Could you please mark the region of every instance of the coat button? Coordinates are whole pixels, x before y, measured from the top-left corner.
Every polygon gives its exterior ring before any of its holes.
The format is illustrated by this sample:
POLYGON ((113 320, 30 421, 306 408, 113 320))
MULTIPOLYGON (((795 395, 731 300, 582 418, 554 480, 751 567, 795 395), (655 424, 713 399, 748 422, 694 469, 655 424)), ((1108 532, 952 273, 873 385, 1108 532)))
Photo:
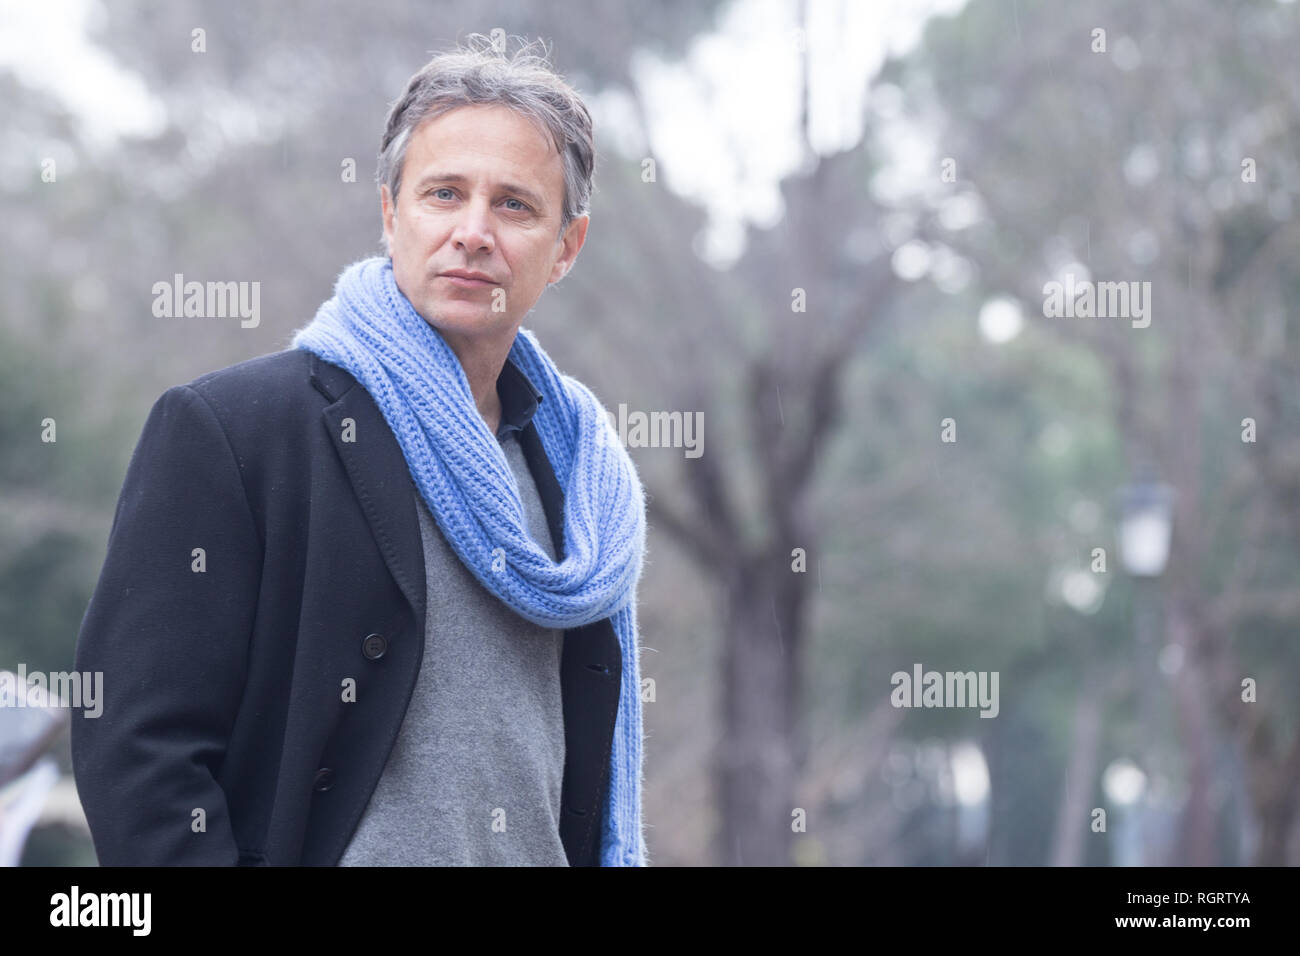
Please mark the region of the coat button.
POLYGON ((370 660, 377 660, 385 654, 388 644, 387 639, 382 635, 377 633, 373 633, 363 638, 362 649, 363 655, 370 660))
POLYGON ((315 775, 313 786, 314 790, 322 792, 328 790, 332 787, 334 773, 331 768, 320 768, 315 775))

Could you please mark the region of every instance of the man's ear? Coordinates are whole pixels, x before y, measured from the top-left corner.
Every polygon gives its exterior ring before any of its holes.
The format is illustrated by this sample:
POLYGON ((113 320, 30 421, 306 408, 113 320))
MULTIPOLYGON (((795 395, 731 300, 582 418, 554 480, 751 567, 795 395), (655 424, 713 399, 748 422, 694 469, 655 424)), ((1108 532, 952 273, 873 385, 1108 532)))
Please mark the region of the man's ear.
POLYGON ((579 252, 584 244, 590 220, 590 215, 583 215, 572 220, 566 229, 564 234, 559 242, 563 247, 559 256, 555 262, 548 280, 548 285, 557 282, 570 271, 579 252))
POLYGON ((381 208, 385 245, 391 248, 392 234, 395 223, 395 204, 392 198, 387 184, 382 184, 380 188, 381 208))

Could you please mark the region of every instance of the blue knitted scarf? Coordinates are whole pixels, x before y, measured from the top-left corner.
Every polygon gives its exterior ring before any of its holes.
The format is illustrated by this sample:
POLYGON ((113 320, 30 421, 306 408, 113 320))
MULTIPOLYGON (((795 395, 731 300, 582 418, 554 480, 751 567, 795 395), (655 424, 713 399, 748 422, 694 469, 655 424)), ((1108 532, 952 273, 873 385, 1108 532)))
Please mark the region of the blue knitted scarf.
POLYGON ((508 355, 544 395, 532 419, 564 494, 564 560, 557 564, 529 535, 517 485, 502 448, 477 409, 464 369, 446 341, 414 308, 397 286, 389 257, 374 257, 349 265, 338 278, 333 297, 322 304, 313 320, 295 334, 290 347, 305 349, 350 372, 374 399, 398 440, 415 483, 453 550, 484 587, 523 617, 542 627, 568 629, 611 618, 622 649, 622 682, 602 825, 600 861, 602 866, 645 866, 646 854, 641 822, 642 718, 637 640, 636 592, 645 550, 645 509, 642 485, 600 402, 585 385, 559 371, 531 332, 520 327, 508 355))

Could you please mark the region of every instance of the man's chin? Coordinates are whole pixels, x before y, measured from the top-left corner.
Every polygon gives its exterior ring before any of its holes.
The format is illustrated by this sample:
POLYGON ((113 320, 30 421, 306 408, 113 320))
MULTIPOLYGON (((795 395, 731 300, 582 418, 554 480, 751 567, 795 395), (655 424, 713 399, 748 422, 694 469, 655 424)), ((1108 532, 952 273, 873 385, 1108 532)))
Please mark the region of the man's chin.
POLYGON ((440 331, 465 335, 488 332, 498 333, 509 327, 509 321, 504 313, 492 312, 489 308, 477 307, 467 307, 464 302, 433 303, 431 313, 425 315, 432 325, 440 331))

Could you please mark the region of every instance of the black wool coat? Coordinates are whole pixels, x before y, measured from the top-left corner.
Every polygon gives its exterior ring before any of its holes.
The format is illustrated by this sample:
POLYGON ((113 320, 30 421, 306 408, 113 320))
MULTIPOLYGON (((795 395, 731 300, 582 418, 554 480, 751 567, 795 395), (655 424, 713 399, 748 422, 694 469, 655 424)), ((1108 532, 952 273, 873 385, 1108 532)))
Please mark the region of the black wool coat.
MULTIPOLYGON (((336 865, 363 814, 396 739, 420 668, 424 646, 426 583, 413 482, 398 442, 369 394, 349 373, 303 350, 287 350, 241 363, 169 389, 155 402, 131 460, 113 521, 105 563, 79 632, 75 668, 103 674, 103 711, 97 719, 73 715, 71 740, 75 779, 101 865, 336 865), (355 701, 344 700, 346 680, 355 681, 355 701)), ((597 865, 622 662, 617 636, 609 619, 565 631, 561 681, 566 745, 560 831, 570 865, 597 865)), ((556 549, 563 556, 563 494, 532 423, 518 436, 538 487, 556 549)))

